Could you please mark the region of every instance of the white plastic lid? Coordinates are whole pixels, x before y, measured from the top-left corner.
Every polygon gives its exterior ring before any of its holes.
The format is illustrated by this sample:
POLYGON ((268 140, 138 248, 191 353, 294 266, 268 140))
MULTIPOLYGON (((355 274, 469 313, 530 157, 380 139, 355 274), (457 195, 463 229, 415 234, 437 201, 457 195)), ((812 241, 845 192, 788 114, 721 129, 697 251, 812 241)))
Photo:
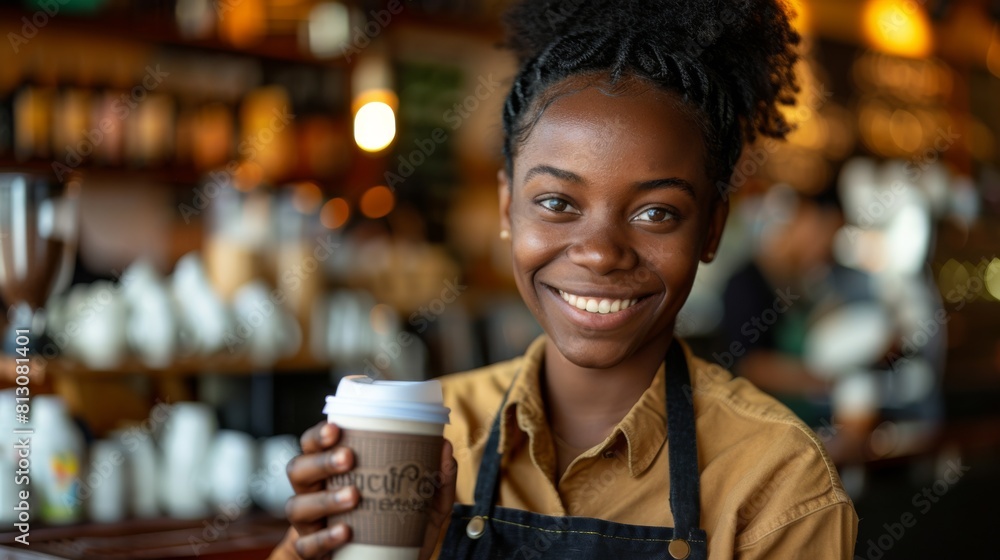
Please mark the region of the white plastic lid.
POLYGON ((323 413, 366 418, 375 418, 441 424, 448 424, 450 410, 443 406, 443 395, 440 383, 435 380, 419 382, 405 381, 373 380, 365 375, 345 376, 339 383, 335 396, 327 396, 323 413))

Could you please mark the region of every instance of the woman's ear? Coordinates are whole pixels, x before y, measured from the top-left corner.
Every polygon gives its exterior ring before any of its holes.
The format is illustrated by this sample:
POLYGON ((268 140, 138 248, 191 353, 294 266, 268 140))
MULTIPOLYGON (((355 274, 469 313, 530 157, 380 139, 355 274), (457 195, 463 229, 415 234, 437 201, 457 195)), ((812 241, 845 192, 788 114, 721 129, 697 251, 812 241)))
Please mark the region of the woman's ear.
POLYGON ((701 260, 706 263, 712 262, 716 255, 720 244, 723 231, 728 217, 730 207, 728 197, 724 195, 714 201, 709 220, 706 242, 703 247, 701 256, 701 260))
POLYGON ((500 169, 497 174, 498 184, 499 206, 501 231, 510 231, 511 226, 510 219, 511 189, 509 178, 505 169, 500 169))

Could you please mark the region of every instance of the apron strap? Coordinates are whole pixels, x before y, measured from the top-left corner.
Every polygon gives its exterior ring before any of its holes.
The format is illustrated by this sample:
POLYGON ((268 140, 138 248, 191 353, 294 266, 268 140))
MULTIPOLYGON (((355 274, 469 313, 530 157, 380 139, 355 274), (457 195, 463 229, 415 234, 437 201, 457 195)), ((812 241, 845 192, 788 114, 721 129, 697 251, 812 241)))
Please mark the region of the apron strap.
MULTIPOLYGON (((667 435, 669 448, 670 509, 674 518, 674 535, 680 538, 692 538, 692 531, 698 529, 700 521, 700 491, 693 403, 687 360, 679 342, 675 338, 671 343, 666 358, 667 435)), ((474 494, 473 515, 490 517, 496 502, 502 455, 498 452, 501 418, 512 387, 521 371, 519 370, 512 379, 492 425, 479 470, 474 494)))
POLYGON ((500 425, 506 404, 511 391, 521 371, 520 367, 512 378, 511 383, 504 395, 491 427, 477 476, 476 486, 474 492, 473 516, 491 517, 493 508, 496 502, 502 457, 498 450, 500 438, 500 425))
POLYGON ((667 429, 670 484, 670 507, 674 520, 674 533, 676 538, 693 539, 692 531, 700 526, 700 492, 698 459, 692 389, 686 357, 679 341, 675 338, 671 343, 666 358, 667 429))

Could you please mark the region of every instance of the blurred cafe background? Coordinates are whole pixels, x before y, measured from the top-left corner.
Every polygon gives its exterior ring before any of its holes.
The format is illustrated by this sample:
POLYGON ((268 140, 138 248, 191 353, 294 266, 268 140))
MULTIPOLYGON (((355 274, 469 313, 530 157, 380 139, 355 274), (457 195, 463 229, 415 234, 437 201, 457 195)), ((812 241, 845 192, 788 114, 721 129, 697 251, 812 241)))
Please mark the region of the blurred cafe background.
MULTIPOLYGON (((31 551, 61 558, 264 558, 284 531, 285 463, 297 453, 297 435, 322 418, 323 399, 345 373, 366 373, 392 379, 424 379, 518 356, 541 330, 522 304, 511 279, 508 249, 498 237, 496 181, 500 150, 500 111, 515 65, 499 45, 504 0, 0 0, 0 327, 4 333, 0 381, 0 514, 5 558, 18 552, 15 429, 31 426, 31 551), (30 412, 23 420, 15 390, 30 389, 30 412)), ((703 267, 677 327, 698 353, 771 391, 814 428, 836 462, 861 519, 856 558, 990 558, 1000 481, 1000 0, 794 0, 795 25, 803 36, 798 105, 787 112, 797 128, 786 143, 763 141, 748 147, 730 182, 718 185, 733 207, 718 260, 703 267)))

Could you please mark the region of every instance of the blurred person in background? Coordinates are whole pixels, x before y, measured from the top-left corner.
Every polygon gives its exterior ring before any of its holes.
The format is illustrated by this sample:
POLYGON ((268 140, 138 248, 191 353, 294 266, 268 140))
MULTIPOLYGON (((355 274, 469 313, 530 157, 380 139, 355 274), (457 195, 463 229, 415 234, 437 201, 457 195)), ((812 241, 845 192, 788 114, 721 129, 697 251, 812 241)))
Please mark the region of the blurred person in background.
POLYGON ((812 405, 816 397, 825 397, 831 389, 829 382, 811 372, 802 359, 809 316, 819 305, 830 305, 843 294, 842 285, 849 279, 857 279, 860 273, 839 266, 833 259, 833 237, 844 222, 835 193, 831 189, 816 197, 804 196, 788 187, 779 186, 766 196, 760 207, 762 225, 759 244, 751 260, 733 274, 723 291, 724 311, 722 329, 722 345, 735 360, 733 370, 779 398, 809 424, 816 425, 826 413, 812 405))
MULTIPOLYGON (((833 460, 839 464, 858 463, 890 453, 897 442, 872 442, 872 435, 881 421, 917 420, 934 424, 940 419, 940 392, 934 389, 917 402, 899 406, 900 379, 913 377, 907 367, 926 364, 925 356, 941 351, 944 331, 916 354, 903 359, 904 331, 899 311, 886 296, 885 280, 876 272, 843 265, 836 257, 835 245, 846 238, 844 213, 836 189, 830 188, 815 195, 806 195, 780 184, 769 191, 756 206, 759 240, 753 258, 732 275, 724 291, 724 314, 716 358, 780 400, 820 434, 833 460), (829 324, 850 329, 845 317, 855 320, 859 331, 879 324, 874 340, 875 356, 833 373, 817 367, 815 340, 829 338, 829 324), (849 316, 857 309, 867 309, 875 320, 849 316)), ((840 352, 847 357, 856 349, 844 346, 840 352)))

